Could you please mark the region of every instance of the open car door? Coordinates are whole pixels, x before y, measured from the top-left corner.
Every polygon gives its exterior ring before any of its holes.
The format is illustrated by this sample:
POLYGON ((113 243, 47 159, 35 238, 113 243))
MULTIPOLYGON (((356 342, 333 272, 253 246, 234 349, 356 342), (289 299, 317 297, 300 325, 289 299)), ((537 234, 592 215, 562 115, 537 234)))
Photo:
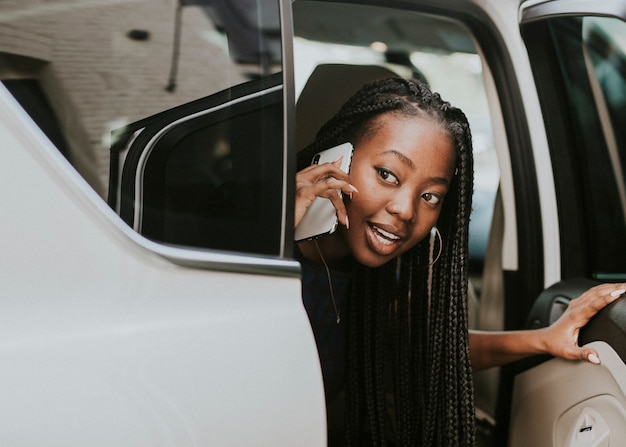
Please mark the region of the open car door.
POLYGON ((325 446, 326 439, 324 391, 318 353, 301 296, 300 264, 292 258, 294 156, 287 154, 292 143, 293 99, 290 0, 251 0, 79 1, 52 0, 44 2, 0 2, 0 181, 2 193, 0 279, 0 446, 325 446))
MULTIPOLYGON (((540 98, 552 159, 559 215, 562 281, 544 291, 536 301, 528 321, 528 328, 548 326, 562 314, 570 300, 598 282, 623 281, 626 276, 626 187, 623 179, 626 161, 626 9, 621 1, 555 2, 528 2, 528 6, 522 5, 521 24, 540 98)), ((626 298, 620 298, 597 315, 580 334, 579 344, 592 343, 600 355, 602 363, 599 367, 586 362, 568 362, 558 359, 532 359, 515 366, 510 422, 509 446, 621 446, 626 438, 626 298)))

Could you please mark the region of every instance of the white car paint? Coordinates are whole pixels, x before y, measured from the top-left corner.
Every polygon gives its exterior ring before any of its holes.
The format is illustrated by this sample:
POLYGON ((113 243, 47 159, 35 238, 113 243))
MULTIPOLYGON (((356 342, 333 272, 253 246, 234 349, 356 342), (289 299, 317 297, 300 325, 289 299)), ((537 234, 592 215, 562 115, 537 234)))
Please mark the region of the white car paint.
POLYGON ((131 231, 60 155, 0 85, 0 137, 3 162, 0 166, 2 212, 0 216, 0 302, 0 446, 114 446, 212 445, 323 446, 326 440, 324 394, 315 344, 301 300, 298 264, 292 261, 265 259, 165 247, 148 241, 131 231), (256 270, 269 270, 283 274, 243 273, 256 270), (230 272, 214 270, 215 264, 230 272))

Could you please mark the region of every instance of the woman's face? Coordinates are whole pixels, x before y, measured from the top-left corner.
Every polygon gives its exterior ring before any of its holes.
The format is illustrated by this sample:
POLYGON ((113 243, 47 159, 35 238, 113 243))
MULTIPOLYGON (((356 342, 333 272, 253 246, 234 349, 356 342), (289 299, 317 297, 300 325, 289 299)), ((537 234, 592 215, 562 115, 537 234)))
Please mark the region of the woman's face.
POLYGON ((426 237, 437 221, 455 169, 456 158, 451 139, 439 125, 425 118, 404 117, 388 114, 380 117, 376 131, 356 143, 350 173, 350 181, 358 190, 346 204, 350 227, 342 230, 340 234, 357 261, 369 267, 377 267, 410 249, 426 237))

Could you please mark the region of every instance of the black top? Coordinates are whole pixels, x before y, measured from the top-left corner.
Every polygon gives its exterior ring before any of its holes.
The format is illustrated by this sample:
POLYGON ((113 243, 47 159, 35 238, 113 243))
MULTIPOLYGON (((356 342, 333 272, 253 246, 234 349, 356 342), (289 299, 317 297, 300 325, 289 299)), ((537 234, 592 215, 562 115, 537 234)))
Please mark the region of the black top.
POLYGON ((305 259, 296 248, 296 257, 302 265, 302 292, 303 302, 309 318, 315 338, 320 359, 327 403, 332 401, 343 388, 346 378, 346 338, 347 298, 349 286, 353 273, 353 268, 348 271, 334 269, 330 269, 332 287, 336 306, 341 318, 337 324, 337 314, 334 307, 327 274, 325 267, 305 259))

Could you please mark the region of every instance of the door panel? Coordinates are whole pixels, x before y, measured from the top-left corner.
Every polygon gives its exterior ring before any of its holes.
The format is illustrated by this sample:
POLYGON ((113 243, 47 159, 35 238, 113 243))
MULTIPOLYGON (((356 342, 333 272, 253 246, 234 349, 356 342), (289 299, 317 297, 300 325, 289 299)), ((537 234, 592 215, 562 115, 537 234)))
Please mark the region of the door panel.
MULTIPOLYGON (((514 385, 509 440, 510 446, 603 446, 614 445, 626 438, 626 298, 620 298, 594 317, 581 332, 579 339, 580 345, 589 344, 598 351, 602 364, 594 365, 584 361, 571 362, 542 355, 519 363, 514 385)), ((554 322, 565 310, 570 301, 598 282, 581 278, 561 282, 544 291, 538 298, 529 317, 528 328, 544 327, 554 322)))
POLYGON ((573 447, 578 446, 599 446, 620 445, 626 438, 626 366, 623 361, 608 343, 598 341, 591 344, 598 352, 602 361, 602 365, 595 365, 582 361, 573 363, 562 359, 553 359, 518 375, 515 382, 511 420, 510 447, 545 446, 573 447))

